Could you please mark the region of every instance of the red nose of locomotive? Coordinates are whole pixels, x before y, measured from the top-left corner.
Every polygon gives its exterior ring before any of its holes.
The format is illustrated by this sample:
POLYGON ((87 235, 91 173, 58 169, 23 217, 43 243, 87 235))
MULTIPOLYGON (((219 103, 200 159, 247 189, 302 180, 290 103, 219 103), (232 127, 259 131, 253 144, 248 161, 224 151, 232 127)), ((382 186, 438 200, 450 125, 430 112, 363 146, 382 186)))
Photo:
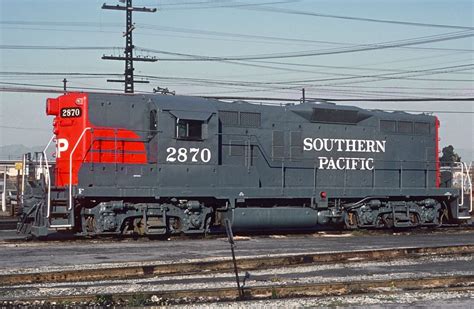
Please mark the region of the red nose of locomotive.
POLYGON ((62 186, 77 182, 77 177, 76 175, 78 168, 77 160, 81 154, 80 150, 73 154, 74 158, 70 158, 72 149, 79 139, 87 124, 86 114, 84 110, 87 95, 83 93, 69 93, 56 98, 48 98, 46 102, 46 115, 54 116, 53 125, 53 131, 56 141, 56 186, 62 186), (73 177, 70 180, 70 169, 72 168, 73 177))

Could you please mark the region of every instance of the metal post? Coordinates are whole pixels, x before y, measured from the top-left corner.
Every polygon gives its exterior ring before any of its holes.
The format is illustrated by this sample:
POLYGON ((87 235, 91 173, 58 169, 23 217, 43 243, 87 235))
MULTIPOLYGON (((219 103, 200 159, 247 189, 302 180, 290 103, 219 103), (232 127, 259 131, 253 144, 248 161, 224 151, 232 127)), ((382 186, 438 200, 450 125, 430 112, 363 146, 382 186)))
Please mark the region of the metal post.
POLYGON ((134 46, 133 44, 132 31, 136 28, 132 21, 132 11, 145 12, 156 12, 156 8, 137 7, 133 7, 132 0, 125 0, 122 2, 126 2, 126 6, 114 5, 116 6, 103 4, 102 9, 126 11, 126 27, 124 35, 126 39, 125 44, 124 56, 108 56, 104 55, 101 59, 110 60, 125 60, 124 80, 106 80, 109 82, 121 82, 125 83, 124 93, 134 93, 134 83, 149 83, 149 81, 134 81, 134 70, 133 61, 141 61, 154 62, 158 59, 149 57, 134 57, 133 52, 134 46))
POLYGON ((7 209, 6 204, 6 189, 7 185, 6 181, 7 167, 5 164, 4 168, 3 181, 3 190, 1 199, 2 205, 2 212, 6 212, 7 209))
MULTIPOLYGON (((16 189, 17 187, 16 194, 16 201, 17 209, 20 205, 20 194, 21 184, 20 173, 20 169, 17 169, 17 179, 16 189)), ((14 212, 13 216, 17 215, 14 212)), ((15 208, 13 211, 15 212, 15 208)))
POLYGON ((25 185, 26 169, 26 160, 27 154, 24 154, 23 156, 22 167, 22 171, 21 188, 21 198, 20 200, 21 204, 21 208, 23 208, 24 202, 25 185))
MULTIPOLYGON (((134 93, 134 79, 133 56, 132 29, 133 25, 132 20, 132 10, 127 9, 126 14, 126 37, 125 58, 126 56, 125 65, 125 93, 134 93)), ((132 8, 132 0, 127 0, 127 8, 132 8)))
POLYGON ((236 282, 239 296, 239 299, 243 299, 244 294, 242 288, 241 289, 239 278, 237 265, 235 255, 234 248, 235 244, 233 236, 232 228, 229 219, 225 219, 225 225, 226 231, 228 238, 228 240, 231 246, 231 251, 233 262, 234 270, 236 278, 236 282))

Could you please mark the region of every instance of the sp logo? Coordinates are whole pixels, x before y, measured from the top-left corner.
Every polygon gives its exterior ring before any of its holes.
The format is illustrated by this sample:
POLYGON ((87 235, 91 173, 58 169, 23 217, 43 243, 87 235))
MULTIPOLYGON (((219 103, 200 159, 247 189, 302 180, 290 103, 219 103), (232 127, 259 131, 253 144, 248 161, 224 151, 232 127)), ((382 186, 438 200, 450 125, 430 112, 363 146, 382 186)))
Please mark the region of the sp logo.
POLYGON ((57 140, 56 156, 57 158, 61 158, 61 153, 67 150, 69 145, 68 140, 63 138, 61 138, 57 140))

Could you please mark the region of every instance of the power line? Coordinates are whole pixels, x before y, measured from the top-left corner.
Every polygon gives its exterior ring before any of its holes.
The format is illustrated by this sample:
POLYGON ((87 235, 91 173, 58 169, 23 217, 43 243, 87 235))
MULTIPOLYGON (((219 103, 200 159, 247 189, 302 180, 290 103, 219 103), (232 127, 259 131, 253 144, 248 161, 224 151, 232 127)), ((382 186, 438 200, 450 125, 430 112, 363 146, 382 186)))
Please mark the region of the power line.
POLYGON ((0 45, 0 49, 8 50, 95 50, 114 49, 118 49, 121 47, 109 46, 51 46, 29 45, 0 45))
POLYGON ((366 90, 366 88, 362 88, 363 90, 358 89, 354 87, 349 89, 333 88, 309 87, 304 87, 309 90, 313 90, 318 93, 323 92, 333 93, 346 94, 349 96, 352 96, 356 94, 363 94, 365 98, 368 95, 381 96, 394 96, 398 97, 401 95, 405 96, 409 95, 410 97, 414 95, 419 95, 425 97, 437 97, 450 95, 448 96, 453 97, 462 97, 472 95, 474 95, 474 91, 470 90, 469 89, 469 93, 461 92, 460 88, 458 91, 463 94, 457 93, 448 93, 441 91, 432 91, 414 92, 412 91, 408 92, 404 91, 400 91, 376 88, 378 90, 366 90))
POLYGON ((400 74, 402 79, 407 79, 413 77, 434 74, 439 74, 446 73, 455 72, 459 70, 470 70, 474 69, 474 64, 465 64, 463 65, 442 67, 429 69, 408 71, 391 73, 387 73, 372 75, 358 75, 346 77, 336 78, 314 79, 310 79, 287 81, 273 82, 273 84, 292 84, 296 83, 319 82, 324 81, 345 80, 365 78, 395 79, 399 78, 400 74), (411 75, 401 75, 403 74, 413 74, 411 75))
MULTIPOLYGON (((297 69, 258 64, 263 61, 252 61, 246 62, 245 60, 239 61, 222 60, 224 59, 215 57, 211 61, 218 61, 223 63, 244 66, 277 70, 291 72, 317 73, 321 71, 312 71, 297 69)), ((192 54, 179 53, 159 50, 146 48, 139 48, 140 50, 150 52, 161 54, 174 55, 186 57, 190 57, 198 61, 202 60, 207 61, 209 60, 203 60, 203 56, 192 54)), ((471 79, 426 79, 416 78, 418 79, 406 78, 413 80, 439 81, 460 82, 471 82, 471 79)), ((331 73, 334 75, 338 75, 339 74, 331 73)), ((160 58, 161 61, 165 58, 160 58)))
MULTIPOLYGON (((20 83, 4 82, 0 81, 0 84, 6 85, 17 86, 26 86, 39 87, 44 89, 33 88, 21 87, 0 87, 0 91, 5 92, 34 92, 38 90, 41 92, 48 92, 57 93, 55 92, 63 93, 63 86, 47 85, 42 84, 20 83)), ((76 89, 79 91, 85 90, 104 91, 113 91, 111 92, 119 91, 123 91, 120 89, 107 88, 93 87, 77 87, 69 86, 68 89, 76 89)))
MULTIPOLYGON (((365 44, 358 44, 358 45, 350 43, 320 40, 267 36, 251 34, 244 34, 231 32, 213 31, 200 29, 163 26, 147 24, 140 24, 139 28, 177 33, 195 34, 197 35, 216 36, 220 38, 219 40, 225 40, 229 41, 231 37, 236 38, 258 39, 258 40, 270 42, 280 42, 285 43, 289 42, 307 44, 325 44, 351 46, 360 46, 365 44)), ((67 27, 93 27, 97 28, 108 27, 116 27, 118 23, 103 23, 81 22, 43 22, 39 21, 35 22, 13 21, 0 21, 0 24, 15 25, 34 25, 38 26, 45 25, 67 27)), ((405 46, 407 47, 397 47, 399 48, 415 50, 442 51, 473 52, 473 50, 467 49, 424 47, 405 46)), ((26 30, 64 31, 71 31, 67 29, 50 29, 26 28, 26 30)), ((79 31, 83 32, 86 30, 80 29, 79 31)), ((143 35, 151 35, 149 34, 140 33, 143 35)), ((190 37, 192 38, 199 39, 196 37, 190 37)), ((371 44, 366 44, 368 46, 371 44)))
MULTIPOLYGON (((389 48, 394 48, 403 47, 411 45, 423 44, 442 41, 459 39, 473 36, 474 34, 470 33, 459 33, 451 37, 452 34, 437 35, 429 37, 425 37, 382 43, 366 44, 350 45, 346 47, 338 49, 328 49, 320 51, 312 51, 281 54, 270 54, 242 56, 229 56, 219 57, 196 55, 181 53, 175 53, 162 50, 150 50, 146 48, 141 48, 141 50, 163 54, 187 57, 191 57, 191 59, 170 59, 162 58, 161 61, 210 61, 233 60, 254 60, 267 59, 284 58, 299 57, 334 54, 373 50, 389 48), (413 40, 420 40, 418 41, 411 41, 413 40)), ((120 47, 114 46, 50 46, 28 45, 10 45, 2 44, 0 49, 4 49, 19 50, 23 49, 28 50, 93 50, 116 49, 120 49, 120 47)), ((462 52, 473 52, 474 50, 461 49, 427 48, 423 48, 417 47, 417 49, 423 49, 446 50, 462 52)), ((345 42, 338 45, 348 45, 345 42)), ((336 42, 330 42, 334 44, 336 42)))
MULTIPOLYGON (((461 101, 474 102, 474 97, 460 98, 400 98, 363 98, 365 99, 357 98, 317 98, 313 97, 309 98, 307 96, 306 101, 325 101, 329 102, 333 101, 346 102, 352 101, 359 102, 417 102, 449 101, 461 101)), ((236 96, 202 96, 206 98, 222 100, 235 100, 268 101, 280 101, 299 102, 300 99, 274 98, 258 97, 236 96)))
MULTIPOLYGON (((308 67, 323 68, 341 70, 349 70, 370 71, 393 72, 403 72, 410 73, 410 70, 399 69, 381 68, 373 68, 361 66, 357 66, 353 67, 349 66, 322 65, 318 64, 297 63, 278 61, 265 61, 261 60, 259 61, 251 61, 251 63, 259 63, 277 65, 291 66, 300 67, 308 67)), ((443 64, 450 63, 450 62, 443 61, 443 64)), ((319 73, 321 71, 314 71, 319 73)), ((459 60, 454 62, 460 62, 459 60)), ((468 61, 469 61, 473 58, 471 58, 468 61)), ((423 57, 423 59, 425 58, 427 57, 423 57)), ((468 60, 461 60, 466 61, 468 60)))
MULTIPOLYGON (((171 86, 175 84, 181 85, 187 85, 218 86, 222 88, 241 89, 235 87, 243 87, 247 89, 241 92, 252 92, 251 88, 257 86, 261 87, 265 90, 270 90, 273 92, 280 92, 284 93, 283 89, 291 90, 300 88, 300 86, 282 87, 279 84, 284 82, 275 81, 275 85, 270 82, 248 81, 241 81, 221 80, 200 78, 184 77, 176 77, 145 75, 135 75, 148 80, 158 80, 162 84, 167 81, 173 81, 174 84, 167 84, 171 86)), ((387 97, 398 97, 401 95, 408 95, 412 96, 416 95, 425 96, 428 94, 435 97, 445 96, 446 90, 468 93, 471 89, 449 88, 445 89, 429 88, 430 89, 411 87, 365 87, 375 89, 375 91, 363 90, 364 86, 356 88, 347 89, 336 89, 316 87, 305 85, 306 89, 313 89, 318 92, 340 93, 351 96, 359 95, 362 97, 367 97, 367 95, 375 95, 387 97), (391 88, 398 90, 403 90, 409 88, 410 92, 389 90, 391 88), (412 90, 432 90, 429 92, 415 92, 412 90)), ((41 76, 43 80, 45 76, 58 76, 71 78, 78 77, 82 78, 86 77, 91 78, 90 74, 94 77, 98 78, 106 76, 115 76, 120 74, 103 73, 55 72, 29 72, 25 75, 41 76)), ((0 76, 4 75, 10 77, 9 83, 12 83, 10 78, 18 73, 21 76, 26 73, 20 72, 0 72, 0 76)), ((21 83, 15 83, 15 85, 25 85, 24 81, 21 83)), ((86 89, 83 87, 76 87, 72 89, 86 89)), ((48 85, 41 85, 41 87, 48 87, 48 85)), ((213 91, 212 95, 217 94, 213 91)), ((29 84, 33 86, 38 84, 29 84)), ((289 92, 286 93, 294 93, 293 91, 289 92)), ((102 88, 101 90, 107 90, 102 88)))
MULTIPOLYGON (((463 64, 463 65, 443 67, 439 67, 420 70, 415 70, 381 74, 375 75, 365 75, 343 74, 351 77, 315 79, 289 80, 267 82, 253 81, 244 81, 222 80, 200 78, 182 77, 168 77, 149 75, 136 75, 149 80, 161 80, 180 81, 185 83, 211 85, 229 86, 250 87, 258 86, 273 90, 286 89, 293 89, 301 87, 304 83, 306 87, 314 87, 306 83, 326 81, 345 80, 364 79, 368 78, 377 79, 400 79, 415 80, 415 78, 408 76, 417 76, 446 73, 458 70, 471 69, 474 65, 472 64, 463 64), (282 84, 298 84, 290 87, 281 87, 282 84)), ((75 76, 115 76, 119 74, 108 73, 60 72, 0 72, 0 75, 13 76, 22 75, 31 76, 66 76, 70 77, 75 76)), ((385 90, 382 92, 387 95, 388 91, 385 90)), ((335 90, 325 90, 328 91, 335 92, 335 90)), ((365 93, 371 93, 371 91, 365 91, 365 93)), ((357 92, 351 91, 352 95, 357 92)), ((368 82, 366 81, 356 81, 359 82, 368 82)), ((395 94, 392 90, 391 94, 395 94)), ((344 92, 345 90, 338 90, 344 92)), ((319 88, 318 90, 323 90, 319 88)))
MULTIPOLYGON (((469 102, 474 102, 474 97, 455 97, 449 98, 449 97, 417 98, 329 98, 326 97, 322 98, 308 98, 308 100, 325 101, 336 101, 347 102, 351 101, 360 102, 430 102, 436 101, 469 102)), ((275 101, 299 101, 299 99, 276 98, 260 97, 222 96, 203 96, 201 97, 216 99, 227 100, 231 99, 236 100, 246 100, 275 101)), ((44 89, 30 88, 22 87, 14 88, 0 87, 0 91, 5 92, 11 91, 30 92, 34 92, 38 91, 42 93, 47 91, 44 89)), ((50 87, 47 92, 59 93, 63 92, 60 86, 53 86, 33 84, 27 84, 28 86, 41 87, 50 87)), ((119 91, 119 89, 111 89, 88 87, 90 88, 81 88, 85 90, 89 89, 93 90, 110 91, 119 91)), ((22 85, 24 84, 14 83, 0 82, 0 84, 22 85)), ((152 92, 147 92, 143 91, 143 93, 150 93, 152 92)), ((78 87, 69 87, 73 89, 78 87)))
MULTIPOLYGON (((284 0, 282 1, 277 1, 258 3, 246 3, 226 4, 213 5, 203 6, 199 6, 199 4, 209 4, 214 3, 219 1, 214 1, 194 3, 189 2, 181 4, 182 3, 170 4, 164 4, 164 6, 171 5, 181 6, 185 4, 198 5, 193 7, 176 7, 164 10, 190 10, 211 9, 234 8, 240 8, 247 7, 260 6, 278 4, 284 4, 298 2, 298 0, 284 0)), ((163 6, 163 4, 160 5, 163 6)))
MULTIPOLYGON (((419 76, 437 74, 443 74, 453 72, 460 70, 473 69, 474 64, 465 64, 465 65, 442 67, 419 70, 415 70, 392 73, 369 75, 341 74, 344 75, 348 75, 351 77, 335 78, 313 79, 294 80, 292 81, 287 80, 283 81, 266 82, 250 81, 223 81, 204 79, 197 79, 200 81, 205 81, 220 84, 245 85, 249 86, 258 85, 273 85, 282 84, 301 83, 316 82, 329 81, 353 79, 373 78, 378 79, 385 79, 420 80, 443 81, 449 79, 430 79, 412 78, 419 76), (413 74, 404 76, 401 74, 413 74)), ((157 78, 156 76, 142 75, 142 77, 149 78, 157 78)), ((457 79, 454 81, 467 81, 472 82, 472 79, 463 80, 457 79)), ((179 78, 183 80, 197 80, 192 78, 179 78)), ((159 77, 162 79, 166 79, 166 77, 159 77)))
POLYGON ((219 57, 178 53, 142 48, 142 50, 157 53, 175 55, 190 58, 160 58, 160 61, 222 61, 251 60, 279 59, 288 58, 294 58, 341 54, 384 49, 407 46, 439 42, 460 39, 474 36, 474 31, 464 31, 460 32, 450 33, 424 37, 395 41, 378 43, 367 45, 357 45, 353 47, 334 49, 329 49, 317 51, 304 51, 288 53, 261 54, 257 55, 237 56, 219 56, 219 57))
MULTIPOLYGON (((8 45, 0 45, 0 49, 35 49, 54 50, 58 49, 61 50, 65 49, 70 50, 96 49, 102 49, 102 47, 97 48, 95 47, 62 46, 30 46, 8 45)), ((221 61, 223 62, 236 65, 245 66, 264 68, 286 71, 294 72, 298 72, 317 73, 313 71, 283 68, 272 66, 254 64, 246 63, 233 62, 229 61, 221 61)), ((139 48, 140 50, 150 52, 166 54, 176 55, 199 58, 200 56, 196 55, 177 53, 169 52, 158 50, 143 48, 139 48)), ((118 49, 118 47, 106 47, 109 48, 113 48, 118 49)))
MULTIPOLYGON (((466 101, 474 102, 474 97, 470 98, 420 98, 416 99, 406 98, 395 98, 391 99, 379 98, 378 99, 372 98, 367 98, 363 99, 359 98, 346 99, 330 98, 308 98, 307 100, 335 102, 339 101, 342 102, 379 102, 383 103, 392 102, 408 102, 408 103, 440 101, 461 101, 468 102, 466 101)), ((235 100, 258 101, 271 103, 271 101, 278 102, 300 102, 300 99, 282 98, 256 97, 222 96, 202 96, 203 98, 207 98, 223 100, 235 100)), ((387 109, 375 109, 382 111, 416 112, 423 113, 435 113, 440 114, 444 113, 449 114, 474 114, 474 111, 444 110, 409 110, 405 109, 401 110, 387 109)), ((0 92, 13 92, 17 91, 21 92, 40 93, 61 93, 64 91, 57 89, 49 89, 49 90, 33 88, 10 88, 0 87, 0 92)), ((0 125, 1 128, 23 129, 25 128, 10 126, 0 125)), ((109 91, 113 90, 116 91, 120 91, 120 89, 104 89, 109 91)), ((142 92, 146 94, 151 92, 142 92)), ((279 105, 282 103, 274 103, 279 105)), ((34 129, 33 127, 28 129, 34 129)))
POLYGON ((118 76, 123 74, 117 73, 98 73, 90 72, 92 73, 82 72, 35 72, 27 71, 29 72, 11 71, 5 71, 1 72, 0 70, 0 75, 8 75, 29 76, 61 76, 65 75, 70 76, 97 76, 101 77, 112 76, 118 76))
MULTIPOLYGON (((29 46, 7 45, 0 45, 0 49, 43 49, 48 50, 48 49, 71 50, 93 50, 117 48, 118 47, 93 47, 65 46, 29 46)), ((293 72, 297 72, 318 73, 323 74, 324 72, 319 72, 304 70, 300 70, 271 66, 255 64, 256 63, 244 63, 234 62, 226 60, 221 60, 225 58, 214 58, 213 60, 209 59, 204 61, 221 61, 227 63, 238 65, 256 67, 280 70, 293 72)), ((157 53, 178 55, 182 56, 191 57, 195 57, 196 60, 202 60, 202 56, 189 54, 177 53, 151 49, 145 48, 140 48, 140 50, 145 51, 157 53)), ((414 80, 441 81, 460 81, 458 82, 466 81, 470 82, 473 80, 459 79, 411 79, 414 80)), ((290 65, 289 63, 267 62, 260 62, 263 63, 272 63, 286 65, 290 65)), ((332 73, 326 73, 324 74, 338 75, 342 75, 346 76, 350 74, 332 73)), ((292 64, 298 66, 307 66, 302 64, 292 64)), ((317 65, 307 65, 308 66, 313 66, 317 67, 317 65)), ((357 69, 353 68, 347 67, 347 69, 357 69)), ((159 60, 168 60, 163 58, 159 60)))
MULTIPOLYGON (((286 80, 266 82, 257 81, 225 80, 187 77, 177 77, 148 75, 137 75, 135 76, 148 79, 165 80, 175 80, 187 82, 200 82, 208 84, 222 84, 247 86, 258 85, 274 85, 287 84, 302 83, 322 81, 326 81, 328 79, 313 79, 291 80, 286 80)), ((92 77, 102 77, 119 76, 119 73, 81 72, 29 72, 7 71, 0 71, 0 76, 45 76, 92 77)), ((327 73, 325 74, 330 74, 347 76, 357 78, 370 78, 393 75, 424 73, 423 72, 440 74, 449 72, 450 73, 456 69, 469 69, 474 66, 474 64, 463 64, 463 65, 443 67, 439 67, 421 70, 407 70, 397 71, 393 73, 387 73, 379 75, 363 75, 351 74, 327 73)), ((452 90, 458 90, 455 88, 449 88, 452 90)), ((439 88, 429 88, 432 89, 441 89, 439 88)), ((339 69, 344 67, 335 67, 339 69)), ((352 69, 349 66, 348 69, 352 69)))
POLYGON ((313 16, 313 17, 328 18, 358 21, 377 23, 395 24, 399 25, 412 26, 424 27, 445 28, 456 29, 473 30, 474 27, 454 25, 428 23, 414 22, 393 20, 383 19, 367 18, 363 17, 345 16, 339 15, 326 14, 288 9, 267 7, 261 8, 256 7, 254 8, 245 8, 248 10, 263 11, 296 15, 313 16))
POLYGON ((438 101, 443 102, 448 101, 457 102, 461 101, 474 102, 474 97, 454 98, 442 98, 439 97, 435 98, 389 98, 391 99, 383 98, 366 98, 362 99, 358 98, 346 98, 342 99, 338 98, 331 98, 330 101, 341 102, 347 102, 351 101, 356 102, 429 102, 438 101))

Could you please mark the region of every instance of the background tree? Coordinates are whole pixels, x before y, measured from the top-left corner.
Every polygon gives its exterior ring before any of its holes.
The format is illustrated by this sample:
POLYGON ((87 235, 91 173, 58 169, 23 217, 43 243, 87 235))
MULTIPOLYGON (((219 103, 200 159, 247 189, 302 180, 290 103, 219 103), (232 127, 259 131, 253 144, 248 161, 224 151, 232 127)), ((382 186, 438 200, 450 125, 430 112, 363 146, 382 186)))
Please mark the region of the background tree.
POLYGON ((442 155, 440 158, 440 162, 444 165, 449 165, 455 162, 459 162, 461 161, 461 157, 456 153, 454 151, 454 147, 451 145, 447 146, 442 149, 442 155))

